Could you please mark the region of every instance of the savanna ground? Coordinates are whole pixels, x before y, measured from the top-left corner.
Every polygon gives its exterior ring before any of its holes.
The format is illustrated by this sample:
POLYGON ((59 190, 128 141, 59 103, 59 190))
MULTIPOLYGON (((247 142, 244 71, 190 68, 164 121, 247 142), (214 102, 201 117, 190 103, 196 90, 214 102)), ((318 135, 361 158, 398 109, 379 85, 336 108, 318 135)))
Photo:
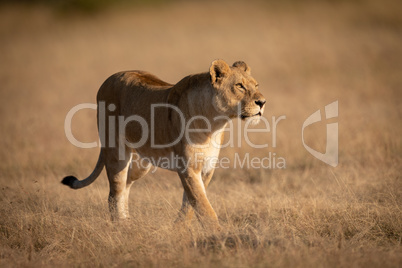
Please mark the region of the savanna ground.
MULTIPOLYGON (((285 2, 278 4, 271 2, 199 2, 193 1, 111 8, 92 13, 62 12, 42 6, 1 5, 0 14, 0 266, 181 266, 220 267, 246 266, 299 267, 400 267, 402 263, 402 177, 401 119, 402 113, 402 7, 397 1, 285 2), (75 192, 59 183, 69 173, 84 178, 92 171, 99 153, 99 148, 83 149, 73 146, 64 135, 64 118, 74 105, 87 102, 93 103, 100 84, 113 72, 130 69, 146 69, 173 84, 188 74, 207 71, 212 60, 218 58, 228 61, 243 60, 249 64, 268 102, 265 117, 287 115, 278 125, 276 147, 272 146, 272 133, 251 134, 255 143, 269 143, 269 148, 256 149, 246 145, 242 136, 242 146, 222 149, 221 156, 233 158, 235 153, 263 158, 271 152, 286 160, 286 169, 230 168, 217 170, 207 192, 224 230, 218 234, 207 233, 195 222, 188 228, 178 229, 172 226, 181 204, 182 188, 176 174, 160 169, 137 182, 132 189, 130 199, 131 220, 117 224, 110 222, 107 206, 108 185, 105 172, 89 187, 75 192), (317 160, 304 149, 301 139, 301 128, 305 118, 337 99, 339 107, 339 165, 334 168, 317 160)), ((80 141, 97 141, 96 116, 92 109, 76 113, 73 122, 73 133, 80 141)), ((306 128, 306 143, 319 151, 325 151, 325 121, 306 128)))

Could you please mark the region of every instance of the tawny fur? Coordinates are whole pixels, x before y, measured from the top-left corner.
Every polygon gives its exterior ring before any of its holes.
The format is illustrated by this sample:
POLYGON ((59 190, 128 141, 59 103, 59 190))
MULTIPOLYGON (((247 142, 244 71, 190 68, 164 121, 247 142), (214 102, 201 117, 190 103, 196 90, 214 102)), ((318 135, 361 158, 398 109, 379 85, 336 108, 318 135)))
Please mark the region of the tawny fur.
MULTIPOLYGON (((257 81, 251 76, 249 66, 243 62, 235 62, 231 67, 222 60, 216 60, 212 64, 208 72, 187 76, 174 85, 165 82, 153 75, 142 71, 130 71, 117 73, 108 78, 99 89, 97 97, 98 109, 98 119, 101 115, 99 109, 100 103, 104 103, 106 110, 106 125, 102 128, 98 125, 99 130, 105 130, 105 134, 100 132, 102 147, 97 165, 89 177, 81 181, 71 176, 66 177, 62 182, 72 188, 77 189, 87 186, 95 180, 105 165, 110 185, 109 206, 113 219, 124 219, 128 217, 128 197, 130 188, 134 181, 146 175, 151 166, 130 165, 134 154, 136 158, 159 159, 174 155, 184 160, 185 165, 178 165, 168 168, 177 172, 183 185, 184 190, 182 207, 178 220, 190 219, 195 211, 198 218, 203 224, 218 227, 218 218, 207 197, 206 190, 214 172, 210 159, 218 156, 223 138, 223 132, 228 120, 238 117, 258 121, 263 113, 265 100, 259 91, 257 81), (127 124, 125 133, 119 133, 118 117, 125 119, 132 115, 141 116, 150 127, 152 122, 154 127, 153 132, 155 144, 168 144, 175 140, 180 133, 182 120, 177 112, 172 109, 162 108, 155 109, 155 114, 151 113, 151 104, 167 104, 176 106, 183 113, 185 124, 195 116, 202 116, 210 121, 211 127, 207 132, 189 132, 187 138, 184 136, 174 144, 166 148, 155 148, 151 143, 150 132, 145 143, 135 148, 130 148, 124 141, 134 143, 139 142, 145 133, 140 124, 134 122, 127 124), (114 127, 110 123, 109 118, 115 118, 115 130, 109 131, 114 127), (121 156, 121 147, 124 152, 121 156)), ((207 129, 207 124, 202 120, 194 120, 190 125, 190 129, 207 129)))

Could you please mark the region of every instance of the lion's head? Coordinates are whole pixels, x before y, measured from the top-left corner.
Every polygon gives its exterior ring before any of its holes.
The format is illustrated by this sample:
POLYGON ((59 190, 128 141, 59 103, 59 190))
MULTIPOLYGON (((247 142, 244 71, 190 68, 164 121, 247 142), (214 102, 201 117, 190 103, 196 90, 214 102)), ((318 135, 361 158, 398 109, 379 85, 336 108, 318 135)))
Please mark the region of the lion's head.
POLYGON ((210 68, 211 81, 212 87, 216 90, 213 99, 213 104, 218 112, 231 118, 239 117, 243 120, 252 120, 252 123, 258 123, 263 113, 266 101, 263 95, 258 90, 258 82, 250 75, 250 67, 245 63, 241 61, 236 62, 230 67, 224 60, 214 60, 210 68))

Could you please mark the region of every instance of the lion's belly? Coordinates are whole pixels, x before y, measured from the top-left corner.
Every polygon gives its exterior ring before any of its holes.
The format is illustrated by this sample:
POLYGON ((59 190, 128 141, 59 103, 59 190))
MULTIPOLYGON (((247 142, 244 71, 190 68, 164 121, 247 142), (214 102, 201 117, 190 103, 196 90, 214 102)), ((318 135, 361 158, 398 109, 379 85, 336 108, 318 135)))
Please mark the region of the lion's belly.
MULTIPOLYGON (((186 165, 186 160, 182 157, 174 154, 172 150, 168 149, 156 149, 146 150, 145 148, 141 148, 136 150, 139 156, 138 160, 144 163, 149 163, 156 167, 158 167, 169 170, 176 171, 180 168, 186 165)), ((138 161, 133 156, 133 161, 138 161)))

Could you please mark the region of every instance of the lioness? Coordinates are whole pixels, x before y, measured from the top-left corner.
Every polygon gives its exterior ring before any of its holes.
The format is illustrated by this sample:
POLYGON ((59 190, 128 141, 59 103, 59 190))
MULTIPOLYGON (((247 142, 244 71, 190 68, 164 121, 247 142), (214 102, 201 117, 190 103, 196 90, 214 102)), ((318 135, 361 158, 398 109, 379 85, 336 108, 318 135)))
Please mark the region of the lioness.
POLYGON ((211 159, 216 158, 219 153, 225 127, 229 120, 237 117, 258 122, 262 116, 266 100, 258 90, 258 82, 251 76, 249 65, 239 60, 230 67, 224 60, 214 60, 208 72, 187 76, 174 85, 165 82, 150 73, 139 71, 130 71, 117 73, 108 78, 99 89, 97 96, 97 105, 98 127, 102 146, 96 167, 89 177, 81 181, 72 176, 65 177, 61 182, 74 189, 82 188, 92 183, 99 175, 105 165, 110 186, 110 191, 108 201, 112 219, 124 219, 129 216, 128 207, 129 190, 134 181, 144 177, 153 165, 176 171, 180 178, 184 188, 183 201, 178 220, 182 221, 191 219, 194 209, 198 218, 203 225, 211 225, 219 228, 218 218, 206 195, 206 189, 212 177, 214 169, 211 159), (167 167, 166 158, 170 161, 167 167))

